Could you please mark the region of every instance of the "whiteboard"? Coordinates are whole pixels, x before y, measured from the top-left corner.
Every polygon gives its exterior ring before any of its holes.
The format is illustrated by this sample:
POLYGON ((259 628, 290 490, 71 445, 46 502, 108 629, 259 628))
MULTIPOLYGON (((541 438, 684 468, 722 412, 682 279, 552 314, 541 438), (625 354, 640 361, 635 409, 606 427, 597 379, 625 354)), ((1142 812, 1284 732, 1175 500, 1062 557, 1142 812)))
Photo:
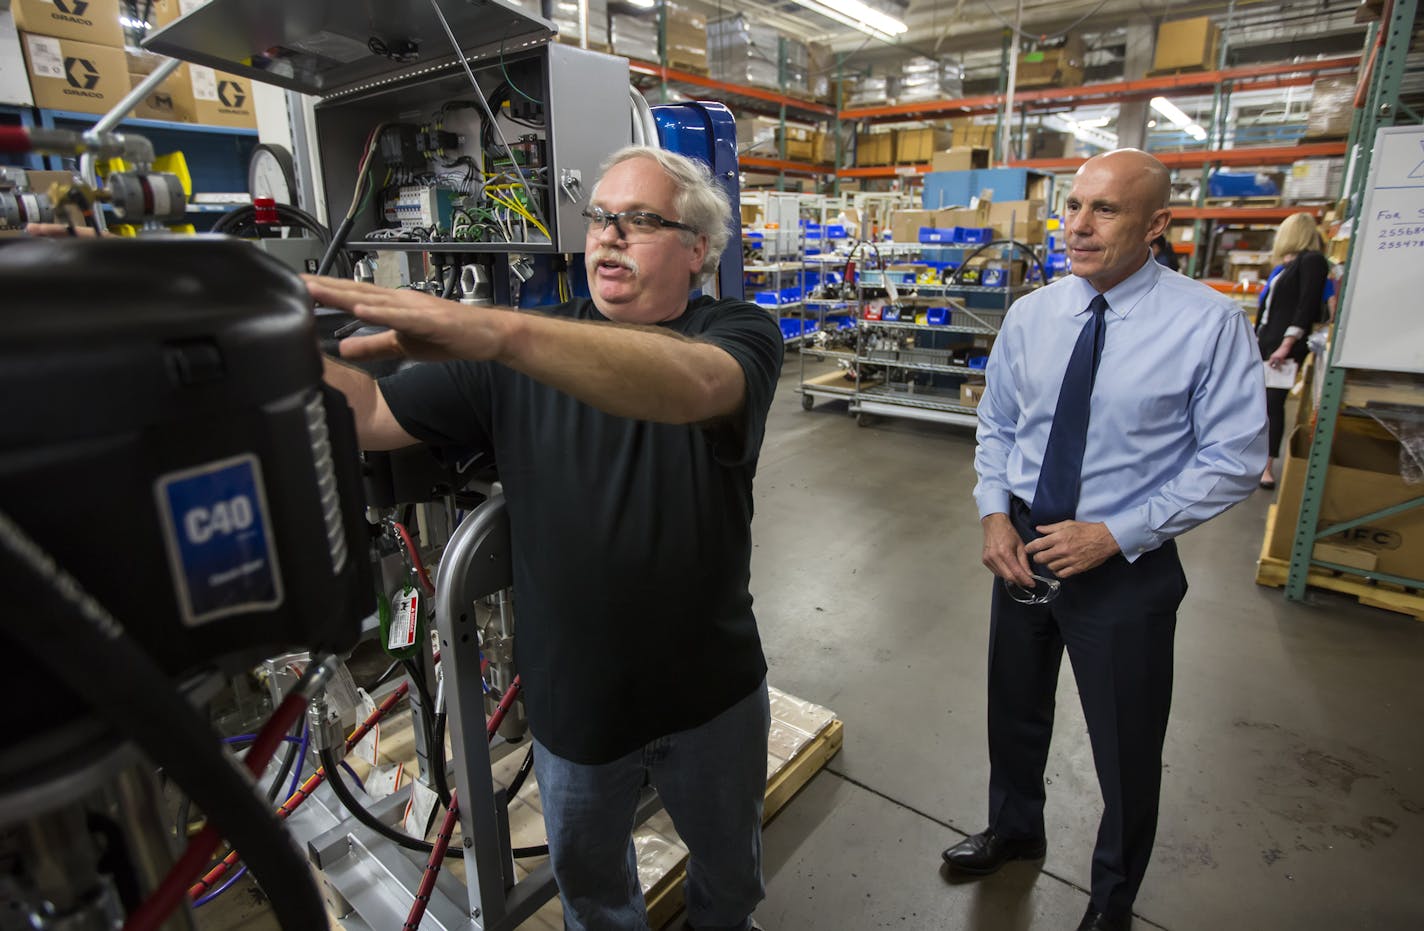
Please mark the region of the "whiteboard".
POLYGON ((1338 332, 1334 364, 1344 367, 1424 373, 1424 126, 1380 128, 1376 136, 1368 183, 1357 221, 1345 303, 1338 332))

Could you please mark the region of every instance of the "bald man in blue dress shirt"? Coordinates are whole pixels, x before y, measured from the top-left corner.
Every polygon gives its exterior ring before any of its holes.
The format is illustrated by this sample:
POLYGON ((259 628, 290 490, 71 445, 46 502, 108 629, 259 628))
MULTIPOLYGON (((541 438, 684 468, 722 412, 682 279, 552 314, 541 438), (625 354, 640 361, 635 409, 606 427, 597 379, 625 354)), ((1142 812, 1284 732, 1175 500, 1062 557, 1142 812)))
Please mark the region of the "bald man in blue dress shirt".
POLYGON ((1149 154, 1128 148, 1091 158, 1078 170, 1063 213, 1071 275, 1025 297, 1010 309, 990 357, 979 417, 975 496, 984 534, 983 562, 996 576, 992 598, 988 715, 991 772, 988 828, 943 852, 950 869, 975 876, 991 873, 1010 860, 1045 856, 1044 779, 1061 657, 1066 646, 1079 691, 1105 806, 1092 863, 1091 901, 1079 930, 1129 928, 1133 905, 1151 854, 1157 821, 1163 743, 1170 707, 1176 610, 1188 588, 1173 539, 1250 495, 1265 464, 1267 429, 1261 364, 1247 322, 1233 301, 1153 261, 1149 245, 1170 223, 1168 171, 1149 154))

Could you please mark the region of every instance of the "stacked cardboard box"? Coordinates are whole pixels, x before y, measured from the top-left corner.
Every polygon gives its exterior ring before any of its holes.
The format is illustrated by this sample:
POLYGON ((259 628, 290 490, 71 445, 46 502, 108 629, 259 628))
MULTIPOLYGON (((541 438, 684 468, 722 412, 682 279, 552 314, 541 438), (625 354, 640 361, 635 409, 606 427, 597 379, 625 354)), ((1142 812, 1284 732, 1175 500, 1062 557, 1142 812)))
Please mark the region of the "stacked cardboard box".
POLYGON ((1207 17, 1193 18, 1162 23, 1158 29, 1154 59, 1153 70, 1160 72, 1211 70, 1216 67, 1221 30, 1207 17))
POLYGON ((91 0, 86 5, 60 6, 50 0, 13 0, 11 8, 23 48, 29 84, 35 105, 42 108, 100 114, 108 112, 130 89, 122 47, 124 38, 119 18, 119 0, 91 0))
POLYGON ((993 122, 983 123, 976 122, 971 118, 959 118, 949 121, 952 136, 951 148, 979 148, 992 149, 994 144, 995 126, 993 122))
POLYGON ((1324 139, 1343 138, 1349 135, 1352 122, 1356 87, 1354 78, 1325 78, 1314 82, 1305 136, 1309 138, 1324 139))
POLYGON ((733 83, 748 84, 800 94, 807 94, 810 67, 810 51, 805 43, 783 36, 772 27, 753 22, 742 14, 713 21, 707 24, 707 43, 708 65, 712 77, 733 83))
POLYGON ((33 101, 18 32, 11 11, 7 9, 0 11, 0 104, 31 106, 33 101))
MULTIPOLYGON (((587 0, 587 17, 588 47, 593 50, 606 52, 611 50, 609 38, 609 18, 606 0, 587 0)), ((578 5, 555 4, 551 20, 557 29, 560 43, 578 46, 582 44, 583 25, 579 19, 578 5)), ((540 11, 536 5, 530 11, 538 15, 540 11)))
POLYGON ((950 171, 959 171, 989 168, 989 150, 979 147, 952 147, 948 149, 933 153, 930 163, 931 172, 950 171))
POLYGON ((937 151, 949 148, 952 141, 951 131, 935 128, 919 128, 896 130, 895 157, 896 162, 904 164, 928 163, 937 151))
POLYGON ((657 62, 659 58, 657 16, 653 14, 632 15, 619 13, 609 17, 609 29, 612 47, 615 54, 644 61, 657 62))
POLYGON ((1321 201, 1334 200, 1341 195, 1345 163, 1343 157, 1328 158, 1303 159, 1292 163, 1291 168, 1285 179, 1282 191, 1283 197, 1288 200, 1306 200, 1321 201))
POLYGON ((845 106, 849 108, 877 106, 888 104, 890 99, 890 77, 883 75, 867 75, 847 83, 847 94, 845 106))
POLYGON ((856 140, 856 165, 861 167, 891 165, 896 163, 895 134, 890 131, 859 133, 856 140))
POLYGON ((902 63, 894 92, 895 102, 900 103, 963 97, 963 67, 956 62, 922 57, 916 57, 902 63))
POLYGON ((684 6, 669 2, 665 4, 666 16, 666 53, 668 66, 703 74, 708 72, 707 23, 706 17, 684 6))
POLYGON ((1085 46, 1080 36, 1075 33, 1056 40, 1051 44, 1044 43, 1034 50, 1020 53, 1016 73, 1016 86, 1023 88, 1045 86, 1056 86, 1061 87, 1082 85, 1084 75, 1085 46))
POLYGON ((1012 238, 1018 241, 1031 244, 1043 243, 1045 239, 1045 226, 1047 218, 1047 203, 1042 200, 1022 200, 1018 201, 998 201, 990 203, 988 225, 994 230, 996 238, 1012 238))

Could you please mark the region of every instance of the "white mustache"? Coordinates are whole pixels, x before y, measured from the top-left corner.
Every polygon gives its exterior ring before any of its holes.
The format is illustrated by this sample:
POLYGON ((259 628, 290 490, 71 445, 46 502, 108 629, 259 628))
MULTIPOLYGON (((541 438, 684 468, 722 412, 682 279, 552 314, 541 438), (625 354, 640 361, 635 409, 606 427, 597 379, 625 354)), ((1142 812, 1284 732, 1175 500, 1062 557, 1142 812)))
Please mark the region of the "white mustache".
POLYGON ((600 264, 605 262, 620 265, 635 275, 639 273, 638 265, 632 257, 621 251, 600 247, 588 255, 588 262, 590 269, 595 268, 600 264))

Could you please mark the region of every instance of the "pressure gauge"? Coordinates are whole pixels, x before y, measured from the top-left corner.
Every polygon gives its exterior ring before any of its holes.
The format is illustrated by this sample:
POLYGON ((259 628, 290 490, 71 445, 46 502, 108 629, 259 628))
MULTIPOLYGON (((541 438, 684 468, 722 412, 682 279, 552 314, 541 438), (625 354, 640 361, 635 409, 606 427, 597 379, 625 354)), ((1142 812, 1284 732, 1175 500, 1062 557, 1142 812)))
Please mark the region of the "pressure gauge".
POLYGON ((248 179, 249 191, 254 198, 269 197, 282 204, 296 205, 297 199, 295 166, 292 154, 285 146, 274 144, 260 144, 255 147, 248 164, 248 179))

